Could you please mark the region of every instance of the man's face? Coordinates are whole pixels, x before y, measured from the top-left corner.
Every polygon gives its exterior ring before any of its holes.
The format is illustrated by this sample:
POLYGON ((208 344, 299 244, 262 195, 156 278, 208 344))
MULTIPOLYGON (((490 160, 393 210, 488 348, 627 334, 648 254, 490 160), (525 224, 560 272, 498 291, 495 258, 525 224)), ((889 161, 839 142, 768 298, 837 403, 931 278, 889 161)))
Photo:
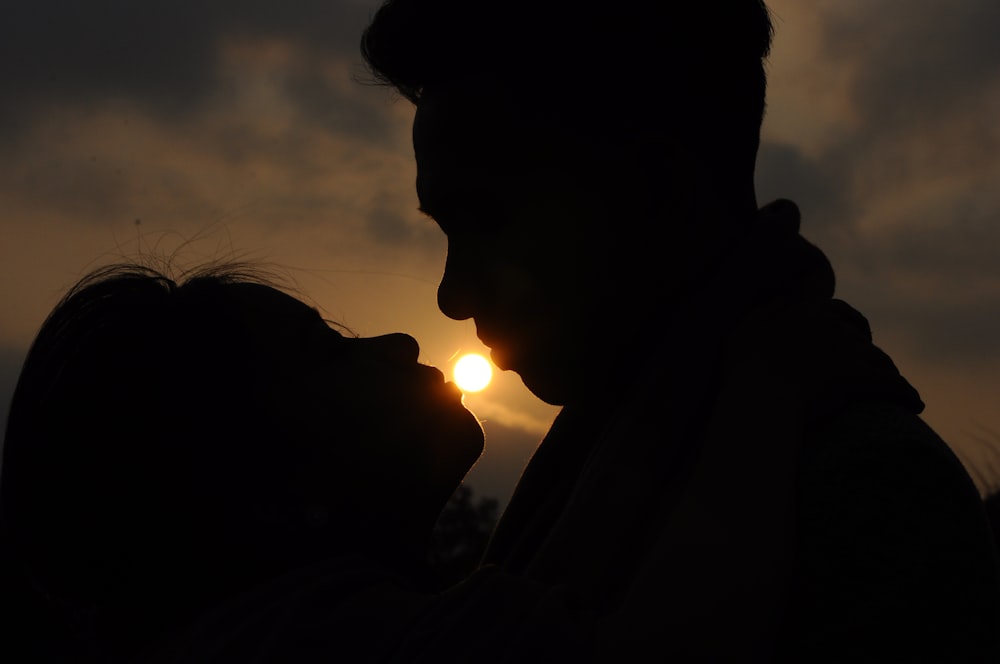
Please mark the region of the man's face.
POLYGON ((578 156, 556 148, 540 134, 519 130, 511 121, 510 107, 497 98, 438 94, 425 95, 418 106, 413 132, 417 169, 417 191, 422 210, 435 220, 448 237, 448 257, 438 294, 439 307, 447 316, 459 320, 474 318, 479 338, 491 349, 494 362, 501 368, 518 372, 529 389, 546 402, 562 405, 607 373, 611 348, 631 324, 626 321, 649 313, 635 310, 637 280, 649 269, 647 260, 629 261, 629 252, 638 251, 643 241, 628 229, 636 225, 627 204, 608 205, 620 187, 582 166, 578 156))

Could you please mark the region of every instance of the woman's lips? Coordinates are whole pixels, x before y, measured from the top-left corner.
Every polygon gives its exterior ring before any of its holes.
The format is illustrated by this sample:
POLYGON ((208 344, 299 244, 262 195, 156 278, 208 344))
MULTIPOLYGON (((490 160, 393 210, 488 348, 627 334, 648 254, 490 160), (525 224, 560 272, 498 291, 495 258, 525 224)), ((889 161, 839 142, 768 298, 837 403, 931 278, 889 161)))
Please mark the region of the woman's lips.
POLYGON ((434 366, 428 365, 418 365, 420 371, 426 373, 431 384, 431 388, 434 392, 444 394, 449 397, 457 397, 460 403, 464 394, 460 388, 453 382, 446 380, 443 372, 434 366))

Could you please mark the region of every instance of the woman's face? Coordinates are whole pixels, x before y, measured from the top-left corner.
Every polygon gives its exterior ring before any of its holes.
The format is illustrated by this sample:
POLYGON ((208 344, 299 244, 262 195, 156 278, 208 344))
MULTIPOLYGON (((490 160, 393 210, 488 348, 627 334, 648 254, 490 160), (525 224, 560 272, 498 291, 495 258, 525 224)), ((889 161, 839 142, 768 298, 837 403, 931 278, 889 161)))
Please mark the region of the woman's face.
POLYGON ((369 338, 346 337, 329 326, 315 310, 292 297, 265 286, 247 284, 232 287, 246 308, 245 322, 250 328, 250 343, 260 365, 257 402, 288 435, 276 450, 299 456, 293 462, 302 494, 321 505, 360 510, 391 528, 394 520, 402 527, 427 528, 483 450, 483 431, 476 417, 462 405, 462 393, 435 368, 417 363, 419 348, 414 338, 402 333, 369 338))

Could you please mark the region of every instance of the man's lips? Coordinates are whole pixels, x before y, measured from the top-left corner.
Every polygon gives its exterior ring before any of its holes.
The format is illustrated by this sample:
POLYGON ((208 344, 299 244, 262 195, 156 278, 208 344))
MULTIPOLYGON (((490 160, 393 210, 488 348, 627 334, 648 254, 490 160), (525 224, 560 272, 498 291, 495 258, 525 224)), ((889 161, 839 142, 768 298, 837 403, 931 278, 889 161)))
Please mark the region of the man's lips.
POLYGON ((493 346, 490 350, 490 358, 494 365, 504 371, 513 369, 516 370, 517 358, 509 345, 493 346))

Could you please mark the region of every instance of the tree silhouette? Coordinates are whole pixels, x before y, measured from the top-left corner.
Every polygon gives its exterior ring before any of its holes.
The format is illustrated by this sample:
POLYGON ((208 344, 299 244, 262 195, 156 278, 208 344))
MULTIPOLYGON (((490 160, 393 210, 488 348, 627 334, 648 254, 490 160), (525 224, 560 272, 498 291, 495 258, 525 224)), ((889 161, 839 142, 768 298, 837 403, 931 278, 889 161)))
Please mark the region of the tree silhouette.
POLYGON ((445 586, 453 585, 473 571, 480 561, 498 517, 499 505, 498 500, 487 497, 475 497, 472 489, 463 483, 452 495, 438 519, 431 537, 427 561, 435 581, 445 586))

